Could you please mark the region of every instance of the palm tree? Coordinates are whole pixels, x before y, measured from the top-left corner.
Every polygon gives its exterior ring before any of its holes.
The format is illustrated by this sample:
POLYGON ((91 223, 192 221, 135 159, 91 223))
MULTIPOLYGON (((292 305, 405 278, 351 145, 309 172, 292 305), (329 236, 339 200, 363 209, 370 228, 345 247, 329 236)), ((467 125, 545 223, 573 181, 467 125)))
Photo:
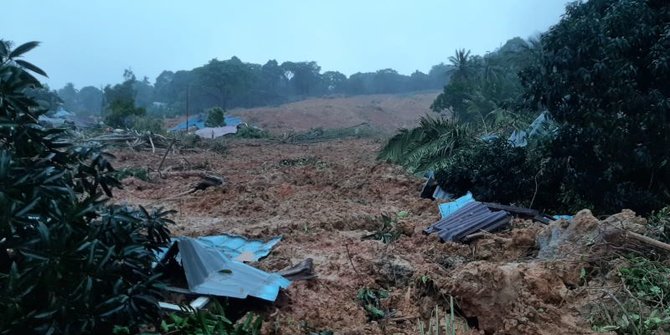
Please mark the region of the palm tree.
POLYGON ((378 159, 404 166, 413 172, 424 172, 428 170, 438 170, 454 152, 468 146, 475 137, 473 130, 469 125, 442 117, 436 118, 427 116, 421 118, 419 126, 411 130, 403 129, 389 141, 379 153, 378 159))
POLYGON ((455 68, 452 75, 452 80, 467 80, 471 75, 471 65, 470 50, 461 49, 456 51, 454 56, 449 57, 449 61, 452 63, 455 68))

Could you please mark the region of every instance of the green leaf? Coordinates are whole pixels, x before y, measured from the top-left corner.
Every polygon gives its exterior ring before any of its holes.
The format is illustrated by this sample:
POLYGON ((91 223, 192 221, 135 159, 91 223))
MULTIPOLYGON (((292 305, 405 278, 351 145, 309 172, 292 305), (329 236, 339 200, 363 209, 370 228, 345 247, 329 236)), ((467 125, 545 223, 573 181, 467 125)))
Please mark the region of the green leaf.
POLYGON ((26 61, 22 60, 15 60, 16 63, 22 67, 29 70, 41 75, 45 77, 49 77, 48 76, 45 71, 44 71, 38 67, 26 61))
POLYGON ((39 45, 39 42, 35 41, 31 41, 33 42, 28 42, 23 44, 16 48, 11 52, 10 53, 8 57, 10 58, 14 58, 19 56, 31 50, 39 45))

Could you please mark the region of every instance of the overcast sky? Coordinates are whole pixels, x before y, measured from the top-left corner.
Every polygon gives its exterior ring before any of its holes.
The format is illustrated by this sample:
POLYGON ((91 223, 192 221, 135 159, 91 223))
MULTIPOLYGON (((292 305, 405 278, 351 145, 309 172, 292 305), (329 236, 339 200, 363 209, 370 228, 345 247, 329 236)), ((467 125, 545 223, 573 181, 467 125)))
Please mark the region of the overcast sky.
POLYGON ((139 78, 147 75, 152 82, 162 70, 182 70, 199 66, 214 58, 227 59, 235 55, 244 61, 263 64, 269 59, 284 61, 317 61, 323 71, 338 70, 347 75, 391 67, 406 75, 416 70, 427 72, 432 65, 447 61, 457 47, 469 49, 476 54, 492 51, 514 35, 526 38, 544 31, 559 20, 567 0, 330 0, 245 0, 192 1, 160 0, 3 0, 3 12, 0 16, 0 37, 18 43, 35 40, 43 43, 26 58, 41 67, 51 76, 46 82, 54 89, 72 81, 78 87, 120 82, 124 68, 131 68, 139 78))

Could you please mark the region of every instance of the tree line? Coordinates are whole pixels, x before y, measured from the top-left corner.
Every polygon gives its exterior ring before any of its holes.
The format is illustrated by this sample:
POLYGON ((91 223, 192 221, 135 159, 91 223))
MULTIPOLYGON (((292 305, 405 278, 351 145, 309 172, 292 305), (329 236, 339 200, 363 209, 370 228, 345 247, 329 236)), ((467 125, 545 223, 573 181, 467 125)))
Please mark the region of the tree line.
POLYGON ((54 92, 60 99, 65 109, 79 114, 100 115, 105 113, 114 99, 115 90, 123 87, 132 88, 132 94, 137 108, 144 108, 149 114, 168 117, 184 114, 188 103, 190 112, 198 112, 217 106, 226 109, 238 107, 252 107, 274 105, 315 97, 331 95, 351 95, 397 93, 435 89, 440 89, 448 82, 452 66, 443 63, 433 66, 428 73, 416 71, 410 75, 403 75, 392 69, 383 69, 375 72, 355 73, 348 77, 339 71, 322 72, 320 66, 313 61, 279 63, 275 60, 269 60, 264 65, 244 62, 236 56, 226 60, 213 59, 206 64, 191 70, 163 71, 153 83, 146 77, 139 79, 127 69, 122 83, 99 88, 87 86, 77 90, 71 82, 54 92))

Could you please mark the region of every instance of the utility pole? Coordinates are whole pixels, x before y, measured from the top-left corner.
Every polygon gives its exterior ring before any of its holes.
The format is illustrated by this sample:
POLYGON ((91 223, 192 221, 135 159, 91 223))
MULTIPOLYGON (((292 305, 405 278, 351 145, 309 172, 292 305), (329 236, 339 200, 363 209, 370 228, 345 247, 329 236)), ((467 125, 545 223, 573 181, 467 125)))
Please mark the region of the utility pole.
POLYGON ((188 133, 189 125, 189 109, 191 85, 190 82, 187 89, 186 106, 186 133, 188 133))

